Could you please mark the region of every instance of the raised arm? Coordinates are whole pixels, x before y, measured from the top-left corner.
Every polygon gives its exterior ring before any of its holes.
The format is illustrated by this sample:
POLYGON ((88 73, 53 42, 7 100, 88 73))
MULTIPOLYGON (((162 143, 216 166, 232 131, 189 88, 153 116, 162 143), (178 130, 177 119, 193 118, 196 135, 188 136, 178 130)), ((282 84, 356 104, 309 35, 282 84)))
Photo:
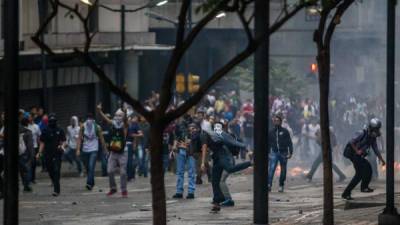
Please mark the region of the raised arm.
POLYGON ((112 120, 111 120, 103 113, 102 108, 102 104, 100 103, 101 104, 97 105, 96 109, 98 114, 99 114, 102 119, 103 120, 107 122, 105 123, 112 124, 112 120))

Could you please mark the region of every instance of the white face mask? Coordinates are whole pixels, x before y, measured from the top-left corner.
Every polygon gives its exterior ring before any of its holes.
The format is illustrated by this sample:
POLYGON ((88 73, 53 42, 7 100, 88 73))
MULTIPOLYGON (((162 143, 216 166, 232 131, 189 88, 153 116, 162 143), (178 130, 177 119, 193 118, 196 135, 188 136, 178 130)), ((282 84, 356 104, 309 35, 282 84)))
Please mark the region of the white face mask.
POLYGON ((215 124, 214 127, 214 132, 219 135, 221 135, 223 131, 222 126, 221 124, 215 124))

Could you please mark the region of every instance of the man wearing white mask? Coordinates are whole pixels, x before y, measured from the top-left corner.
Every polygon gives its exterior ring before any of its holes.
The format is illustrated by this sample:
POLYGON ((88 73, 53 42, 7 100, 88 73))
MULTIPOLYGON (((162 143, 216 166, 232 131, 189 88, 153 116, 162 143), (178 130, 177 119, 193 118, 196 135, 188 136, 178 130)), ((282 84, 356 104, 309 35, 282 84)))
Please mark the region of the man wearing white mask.
POLYGON ((225 197, 220 187, 221 177, 224 170, 230 173, 234 173, 242 170, 249 167, 251 164, 251 162, 245 162, 240 164, 232 165, 231 160, 232 155, 229 148, 233 147, 244 148, 247 146, 246 145, 237 141, 229 134, 223 131, 223 123, 219 122, 216 122, 213 127, 213 132, 206 131, 202 137, 202 158, 201 169, 205 172, 205 162, 208 148, 212 151, 213 166, 212 173, 213 207, 211 212, 215 213, 220 211, 220 203, 225 202, 225 197))
MULTIPOLYGON (((96 122, 92 114, 88 114, 86 120, 81 127, 79 137, 77 143, 77 148, 76 153, 78 158, 80 156, 83 163, 85 167, 87 172, 87 176, 86 187, 88 190, 92 190, 95 183, 95 171, 97 155, 99 150, 99 141, 101 142, 101 146, 105 146, 105 143, 101 128, 96 122)), ((103 151, 107 151, 105 148, 103 151)))
POLYGON ((124 198, 128 197, 127 188, 127 172, 128 150, 126 144, 126 139, 128 132, 128 121, 125 112, 119 109, 115 112, 113 119, 109 119, 103 112, 101 103, 97 107, 97 111, 104 121, 112 125, 110 137, 109 150, 108 165, 107 170, 109 178, 110 190, 107 194, 107 196, 111 196, 117 192, 117 187, 115 179, 115 173, 117 168, 119 167, 120 172, 121 194, 124 198))

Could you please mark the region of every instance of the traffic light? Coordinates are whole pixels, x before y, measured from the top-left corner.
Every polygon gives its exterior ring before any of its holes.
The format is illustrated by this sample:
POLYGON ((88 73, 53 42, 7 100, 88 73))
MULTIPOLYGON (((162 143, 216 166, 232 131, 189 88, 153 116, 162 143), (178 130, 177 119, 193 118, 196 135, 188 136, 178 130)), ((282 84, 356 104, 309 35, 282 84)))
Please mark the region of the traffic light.
POLYGON ((184 74, 180 73, 176 75, 176 92, 180 94, 183 94, 185 91, 185 78, 184 74))
POLYGON ((199 81, 200 83, 200 77, 198 75, 190 74, 189 73, 188 82, 188 92, 191 94, 195 93, 199 90, 200 86, 199 81))

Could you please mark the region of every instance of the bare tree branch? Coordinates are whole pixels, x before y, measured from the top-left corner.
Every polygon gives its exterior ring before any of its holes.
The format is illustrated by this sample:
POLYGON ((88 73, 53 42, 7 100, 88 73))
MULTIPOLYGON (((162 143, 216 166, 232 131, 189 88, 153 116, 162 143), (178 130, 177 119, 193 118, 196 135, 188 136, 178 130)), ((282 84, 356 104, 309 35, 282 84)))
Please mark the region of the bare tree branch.
POLYGON ((48 0, 50 3, 52 10, 52 12, 47 17, 43 23, 41 24, 40 25, 36 33, 31 38, 31 39, 35 44, 39 46, 39 48, 51 55, 53 55, 55 54, 50 47, 46 44, 44 40, 41 40, 41 38, 44 34, 51 21, 55 18, 58 12, 58 7, 54 0, 48 0))
POLYGON ((181 6, 180 15, 179 13, 178 22, 177 32, 175 48, 179 48, 181 45, 184 39, 185 34, 185 30, 187 19, 187 14, 190 3, 191 0, 184 0, 181 6))
POLYGON ((343 14, 350 6, 354 1, 355 0, 343 0, 345 1, 338 6, 333 18, 332 18, 326 32, 324 42, 324 46, 325 48, 329 48, 330 42, 334 31, 336 27, 340 22, 341 18, 343 14))
POLYGON ((168 106, 172 97, 172 86, 176 73, 176 71, 183 56, 187 49, 190 47, 194 40, 200 32, 210 21, 214 19, 218 12, 220 12, 223 7, 231 0, 221 0, 206 16, 202 18, 190 32, 187 36, 185 40, 183 41, 181 46, 176 46, 171 57, 171 59, 166 71, 163 83, 161 88, 160 99, 160 103, 156 110, 158 114, 159 113, 164 113, 168 106))
POLYGON ((228 72, 237 65, 245 59, 254 53, 258 46, 261 45, 268 35, 270 35, 277 31, 283 24, 291 18, 298 12, 302 9, 311 5, 308 3, 304 3, 298 5, 282 19, 271 26, 268 33, 263 34, 260 38, 256 39, 253 44, 249 44, 247 48, 240 53, 212 75, 211 78, 204 83, 197 92, 180 106, 176 109, 167 113, 165 119, 167 123, 171 122, 175 119, 183 115, 195 105, 200 102, 202 98, 209 89, 228 72))
POLYGON ((76 48, 74 50, 74 54, 81 58, 86 64, 98 77, 111 91, 117 95, 124 101, 131 105, 133 108, 135 110, 146 118, 150 122, 152 122, 154 117, 152 112, 145 109, 141 102, 134 98, 128 93, 126 92, 125 88, 116 86, 113 82, 98 65, 94 62, 89 53, 91 45, 93 39, 97 32, 91 34, 88 23, 89 23, 89 19, 99 1, 97 0, 93 3, 93 6, 89 7, 88 12, 85 16, 79 11, 78 4, 73 7, 61 2, 58 0, 48 0, 55 4, 52 5, 53 10, 49 17, 46 20, 40 27, 37 33, 32 38, 39 47, 47 52, 52 56, 56 56, 57 54, 39 38, 34 37, 40 37, 43 33, 48 25, 57 13, 58 6, 59 6, 73 13, 80 21, 83 24, 85 39, 83 51, 76 48))

